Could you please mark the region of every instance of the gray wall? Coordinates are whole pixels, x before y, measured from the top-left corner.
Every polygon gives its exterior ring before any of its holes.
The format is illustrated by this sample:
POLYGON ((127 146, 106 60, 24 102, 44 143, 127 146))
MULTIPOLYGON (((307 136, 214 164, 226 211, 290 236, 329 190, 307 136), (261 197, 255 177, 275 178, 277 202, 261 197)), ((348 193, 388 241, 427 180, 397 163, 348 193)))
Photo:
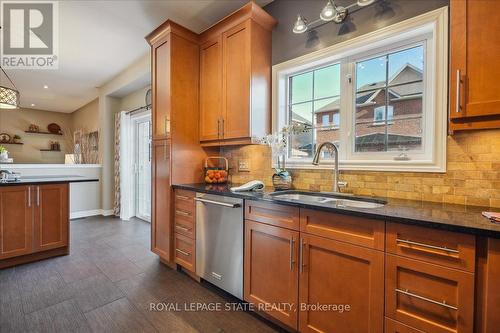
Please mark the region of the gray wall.
MULTIPOLYGON (((321 10, 326 4, 327 0, 276 0, 263 8, 270 14, 279 21, 273 31, 272 54, 272 64, 277 64, 317 50, 387 26, 421 14, 447 5, 449 0, 381 0, 369 6, 362 8, 356 6, 343 23, 339 24, 331 22, 303 34, 293 34, 292 29, 298 13, 302 14, 310 22, 317 19, 321 10)), ((338 5, 348 5, 353 3, 357 0, 335 0, 338 5)))

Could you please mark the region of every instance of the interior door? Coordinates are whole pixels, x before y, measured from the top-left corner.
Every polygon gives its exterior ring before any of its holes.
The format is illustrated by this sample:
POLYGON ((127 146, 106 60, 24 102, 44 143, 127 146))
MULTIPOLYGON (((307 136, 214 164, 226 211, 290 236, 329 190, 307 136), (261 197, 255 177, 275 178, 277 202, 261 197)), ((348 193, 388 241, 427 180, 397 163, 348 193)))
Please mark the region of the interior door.
POLYGON ((33 199, 30 186, 5 186, 0 189, 0 259, 4 259, 14 257, 31 253, 33 249, 32 230, 33 222, 33 199))
POLYGON ((136 216, 146 221, 150 222, 151 218, 151 138, 150 134, 151 122, 149 118, 145 119, 137 120, 135 127, 135 143, 136 147, 135 152, 136 182, 135 180, 136 192, 136 216))

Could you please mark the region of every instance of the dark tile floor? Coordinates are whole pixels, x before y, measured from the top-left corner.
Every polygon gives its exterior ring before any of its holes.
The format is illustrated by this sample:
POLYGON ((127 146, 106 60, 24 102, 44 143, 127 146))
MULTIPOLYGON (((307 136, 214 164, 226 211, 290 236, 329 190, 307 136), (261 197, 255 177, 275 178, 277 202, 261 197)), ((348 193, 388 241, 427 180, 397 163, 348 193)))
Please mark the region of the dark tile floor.
POLYGON ((150 225, 140 220, 122 221, 116 218, 95 217, 71 221, 71 254, 38 262, 0 270, 0 332, 202 332, 273 332, 277 329, 249 313, 238 311, 229 312, 223 311, 150 311, 150 304, 162 302, 166 304, 178 303, 181 308, 192 302, 218 303, 224 308, 226 303, 234 300, 204 285, 197 283, 182 273, 170 269, 159 262, 158 257, 149 251, 150 235, 150 225))

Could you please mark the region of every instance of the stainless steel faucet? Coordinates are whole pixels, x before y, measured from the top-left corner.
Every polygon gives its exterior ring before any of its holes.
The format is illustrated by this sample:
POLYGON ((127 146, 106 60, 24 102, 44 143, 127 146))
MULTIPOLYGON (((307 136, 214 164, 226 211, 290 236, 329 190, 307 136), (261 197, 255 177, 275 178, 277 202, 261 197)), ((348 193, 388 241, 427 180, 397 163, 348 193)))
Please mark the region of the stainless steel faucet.
POLYGON ((338 153, 338 149, 334 143, 330 142, 322 142, 318 147, 313 158, 312 164, 314 165, 318 165, 319 163, 320 158, 320 154, 323 148, 327 147, 335 152, 334 167, 334 175, 333 192, 339 192, 338 180, 339 176, 339 168, 338 153))

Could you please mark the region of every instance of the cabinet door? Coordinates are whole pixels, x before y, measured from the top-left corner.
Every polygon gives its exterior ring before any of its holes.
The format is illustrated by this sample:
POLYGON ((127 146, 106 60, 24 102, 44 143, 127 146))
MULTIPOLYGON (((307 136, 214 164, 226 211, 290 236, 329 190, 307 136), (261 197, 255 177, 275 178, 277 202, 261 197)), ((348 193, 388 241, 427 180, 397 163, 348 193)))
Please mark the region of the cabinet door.
POLYGON ((473 332, 474 282, 474 274, 432 264, 417 260, 386 254, 386 315, 391 318, 407 325, 426 332, 458 332, 473 332))
POLYGON ((170 40, 170 36, 168 36, 152 46, 152 111, 153 133, 153 139, 168 139, 170 132, 171 111, 170 80, 170 68, 171 62, 170 51, 171 45, 170 40))
POLYGON ((32 253, 33 249, 33 241, 32 237, 33 231, 33 202, 32 194, 29 186, 5 186, 0 189, 0 260, 32 253))
POLYGON ((249 124, 250 116, 250 78, 251 74, 250 51, 250 25, 251 21, 248 20, 223 33, 222 39, 223 45, 223 117, 222 131, 224 140, 230 139, 250 137, 250 128, 249 124))
POLYGON ((254 304, 256 309, 264 312, 292 328, 297 329, 297 311, 296 307, 298 295, 298 269, 297 264, 299 232, 247 220, 245 220, 245 253, 244 276, 244 299, 248 302, 254 304), (281 303, 281 307, 271 307, 281 303))
POLYGON ((374 332, 383 332, 384 318, 384 252, 301 233, 300 251, 301 255, 299 280, 300 284, 299 299, 300 303, 299 328, 301 332, 341 332, 345 333, 374 332), (331 308, 320 308, 316 306, 325 306, 331 308))
POLYGON ((464 0, 451 0, 450 5, 450 30, 451 63, 450 80, 450 118, 456 118, 495 115, 500 115, 500 85, 498 85, 498 77, 500 77, 500 66, 496 65, 500 51, 500 0, 484 0, 480 1, 464 0))
POLYGON ((34 245, 36 251, 43 251, 68 246, 69 224, 69 184, 47 184, 41 185, 33 186, 34 222, 34 245))
POLYGON ((219 37, 203 44, 200 49, 200 141, 216 140, 220 138, 222 110, 222 45, 221 38, 219 37))
POLYGON ((170 179, 170 140, 153 141, 152 185, 152 233, 151 237, 152 245, 152 251, 159 255, 162 259, 171 262, 172 228, 172 221, 170 205, 171 196, 170 179))

